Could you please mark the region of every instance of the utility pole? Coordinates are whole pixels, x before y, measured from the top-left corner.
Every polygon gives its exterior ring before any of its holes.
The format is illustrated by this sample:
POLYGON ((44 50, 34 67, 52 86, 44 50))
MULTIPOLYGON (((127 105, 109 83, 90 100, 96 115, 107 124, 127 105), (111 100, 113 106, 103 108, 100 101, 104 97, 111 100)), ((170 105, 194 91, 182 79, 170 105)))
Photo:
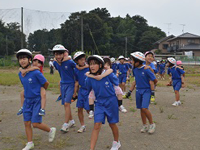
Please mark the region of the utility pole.
POLYGON ((23 30, 23 7, 21 7, 21 48, 24 48, 24 42, 23 44, 24 39, 23 30))
POLYGON ((164 23, 168 25, 168 29, 167 27, 168 31, 168 37, 170 35, 170 31, 171 27, 170 29, 171 23, 164 23))
POLYGON ((84 50, 84 46, 83 39, 84 38, 83 35, 83 15, 81 13, 81 50, 83 51, 84 50))
POLYGON ((8 44, 7 39, 8 41, 7 36, 6 34, 6 36, 6 54, 8 57, 8 44))
POLYGON ((127 37, 125 37, 125 57, 127 57, 127 37))
POLYGON ((179 24, 182 26, 183 26, 182 33, 184 33, 184 27, 187 25, 183 24, 179 24))

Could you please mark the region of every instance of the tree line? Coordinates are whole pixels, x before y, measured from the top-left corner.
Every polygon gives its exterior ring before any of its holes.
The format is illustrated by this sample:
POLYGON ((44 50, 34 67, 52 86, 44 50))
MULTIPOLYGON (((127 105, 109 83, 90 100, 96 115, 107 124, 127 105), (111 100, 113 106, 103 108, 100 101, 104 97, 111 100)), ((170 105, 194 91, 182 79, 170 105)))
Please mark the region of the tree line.
MULTIPOLYGON (((88 12, 85 11, 72 13, 66 21, 59 26, 61 27, 57 29, 53 29, 49 31, 45 29, 35 31, 29 35, 26 43, 24 34, 24 40, 25 46, 29 49, 33 51, 41 51, 42 54, 46 55, 50 54, 49 53, 48 49, 50 49, 56 44, 62 44, 72 53, 78 50, 81 50, 81 19, 83 23, 82 30, 83 28, 83 35, 84 51, 90 54, 110 55, 111 56, 117 57, 120 55, 125 55, 125 53, 129 54, 134 51, 139 51, 144 52, 153 49, 154 47, 153 43, 166 36, 166 34, 160 29, 156 27, 149 26, 146 19, 139 15, 131 16, 128 14, 124 17, 111 17, 109 11, 105 8, 97 8, 88 12)), ((6 25, 0 20, 0 55, 5 55, 7 50, 8 55, 13 54, 13 52, 20 49, 20 36, 21 34, 20 29, 20 25, 17 23, 11 23, 6 25)))

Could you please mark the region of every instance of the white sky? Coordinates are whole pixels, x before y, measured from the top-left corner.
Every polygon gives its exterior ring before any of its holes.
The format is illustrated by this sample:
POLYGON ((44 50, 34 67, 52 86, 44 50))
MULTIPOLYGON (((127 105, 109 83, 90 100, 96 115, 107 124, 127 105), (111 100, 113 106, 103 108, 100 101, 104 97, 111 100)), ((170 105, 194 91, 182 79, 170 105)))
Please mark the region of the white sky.
MULTIPOLYGON (((4 9, 17 8, 23 7, 27 9, 31 9, 35 10, 57 12, 74 12, 86 10, 87 12, 94 9, 98 7, 102 8, 106 8, 110 12, 111 16, 118 16, 125 17, 127 13, 131 16, 137 15, 141 15, 147 20, 149 25, 158 27, 168 35, 168 27, 167 23, 171 23, 170 28, 170 34, 174 34, 176 36, 182 34, 183 27, 179 24, 185 24, 185 32, 189 32, 195 34, 200 35, 200 10, 199 8, 200 4, 200 0, 0 0, 0 9, 4 9)), ((34 23, 39 24, 45 24, 37 21, 31 22, 31 14, 29 14, 29 18, 25 25, 31 24, 35 27, 34 23)), ((53 22, 53 18, 50 23, 46 19, 46 23, 50 24, 53 22)), ((55 20, 59 24, 63 22, 59 22, 61 20, 55 20)), ((28 29, 31 30, 31 28, 28 29)))

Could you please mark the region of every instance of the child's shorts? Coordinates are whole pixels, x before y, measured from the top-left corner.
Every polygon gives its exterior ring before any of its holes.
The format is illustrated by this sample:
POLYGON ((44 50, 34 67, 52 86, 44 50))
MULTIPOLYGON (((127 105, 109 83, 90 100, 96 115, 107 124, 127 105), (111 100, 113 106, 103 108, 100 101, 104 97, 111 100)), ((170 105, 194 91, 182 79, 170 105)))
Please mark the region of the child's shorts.
POLYGON ((118 86, 114 86, 115 91, 116 95, 123 94, 123 93, 120 87, 118 86))
POLYGON ((126 83, 127 75, 128 74, 120 74, 118 78, 119 78, 119 83, 123 83, 122 82, 126 83))
POLYGON ((41 108, 41 97, 37 97, 39 98, 35 98, 31 99, 25 98, 23 106, 23 115, 24 121, 31 121, 31 123, 41 123, 42 121, 42 116, 39 115, 39 112, 41 108))
POLYGON ((95 100, 96 98, 93 90, 91 90, 91 92, 89 94, 89 99, 95 100))
POLYGON ((62 105, 64 105, 66 103, 70 103, 71 105, 71 100, 74 93, 74 83, 67 84, 65 83, 60 83, 61 94, 62 100, 62 105))
POLYGON ((182 86, 182 82, 179 80, 175 80, 177 81, 173 81, 173 87, 174 91, 179 91, 180 90, 182 86))
POLYGON ((149 89, 136 89, 136 105, 138 109, 145 108, 149 109, 148 108, 150 103, 151 94, 151 90, 149 89))
POLYGON ((118 101, 116 96, 112 96, 104 99, 100 99, 96 101, 95 102, 94 120, 95 123, 100 123, 105 124, 105 119, 107 116, 107 120, 109 124, 116 123, 120 122, 119 121, 119 114, 118 105, 118 101))
POLYGON ((159 70, 161 71, 158 73, 163 74, 165 73, 165 70, 159 70))
POLYGON ((84 108, 86 110, 90 110, 89 105, 89 101, 88 96, 89 94, 87 89, 80 88, 78 94, 78 98, 77 102, 76 107, 80 108, 84 108))

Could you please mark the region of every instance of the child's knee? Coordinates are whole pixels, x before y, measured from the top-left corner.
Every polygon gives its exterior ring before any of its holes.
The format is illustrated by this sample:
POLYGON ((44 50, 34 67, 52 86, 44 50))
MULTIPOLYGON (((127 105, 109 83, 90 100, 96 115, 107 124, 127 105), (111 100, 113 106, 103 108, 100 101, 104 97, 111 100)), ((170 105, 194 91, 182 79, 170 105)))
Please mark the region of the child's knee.
POLYGON ((31 121, 25 121, 24 124, 26 127, 31 126, 31 121))
POLYGON ((70 103, 66 103, 65 101, 64 106, 66 107, 70 107, 70 103))
POLYGON ((145 112, 147 109, 148 108, 141 108, 141 111, 145 112))
POLYGON ((100 130, 102 124, 100 123, 95 123, 94 128, 94 130, 100 130))
POLYGON ((39 123, 32 123, 33 128, 38 128, 39 123))

